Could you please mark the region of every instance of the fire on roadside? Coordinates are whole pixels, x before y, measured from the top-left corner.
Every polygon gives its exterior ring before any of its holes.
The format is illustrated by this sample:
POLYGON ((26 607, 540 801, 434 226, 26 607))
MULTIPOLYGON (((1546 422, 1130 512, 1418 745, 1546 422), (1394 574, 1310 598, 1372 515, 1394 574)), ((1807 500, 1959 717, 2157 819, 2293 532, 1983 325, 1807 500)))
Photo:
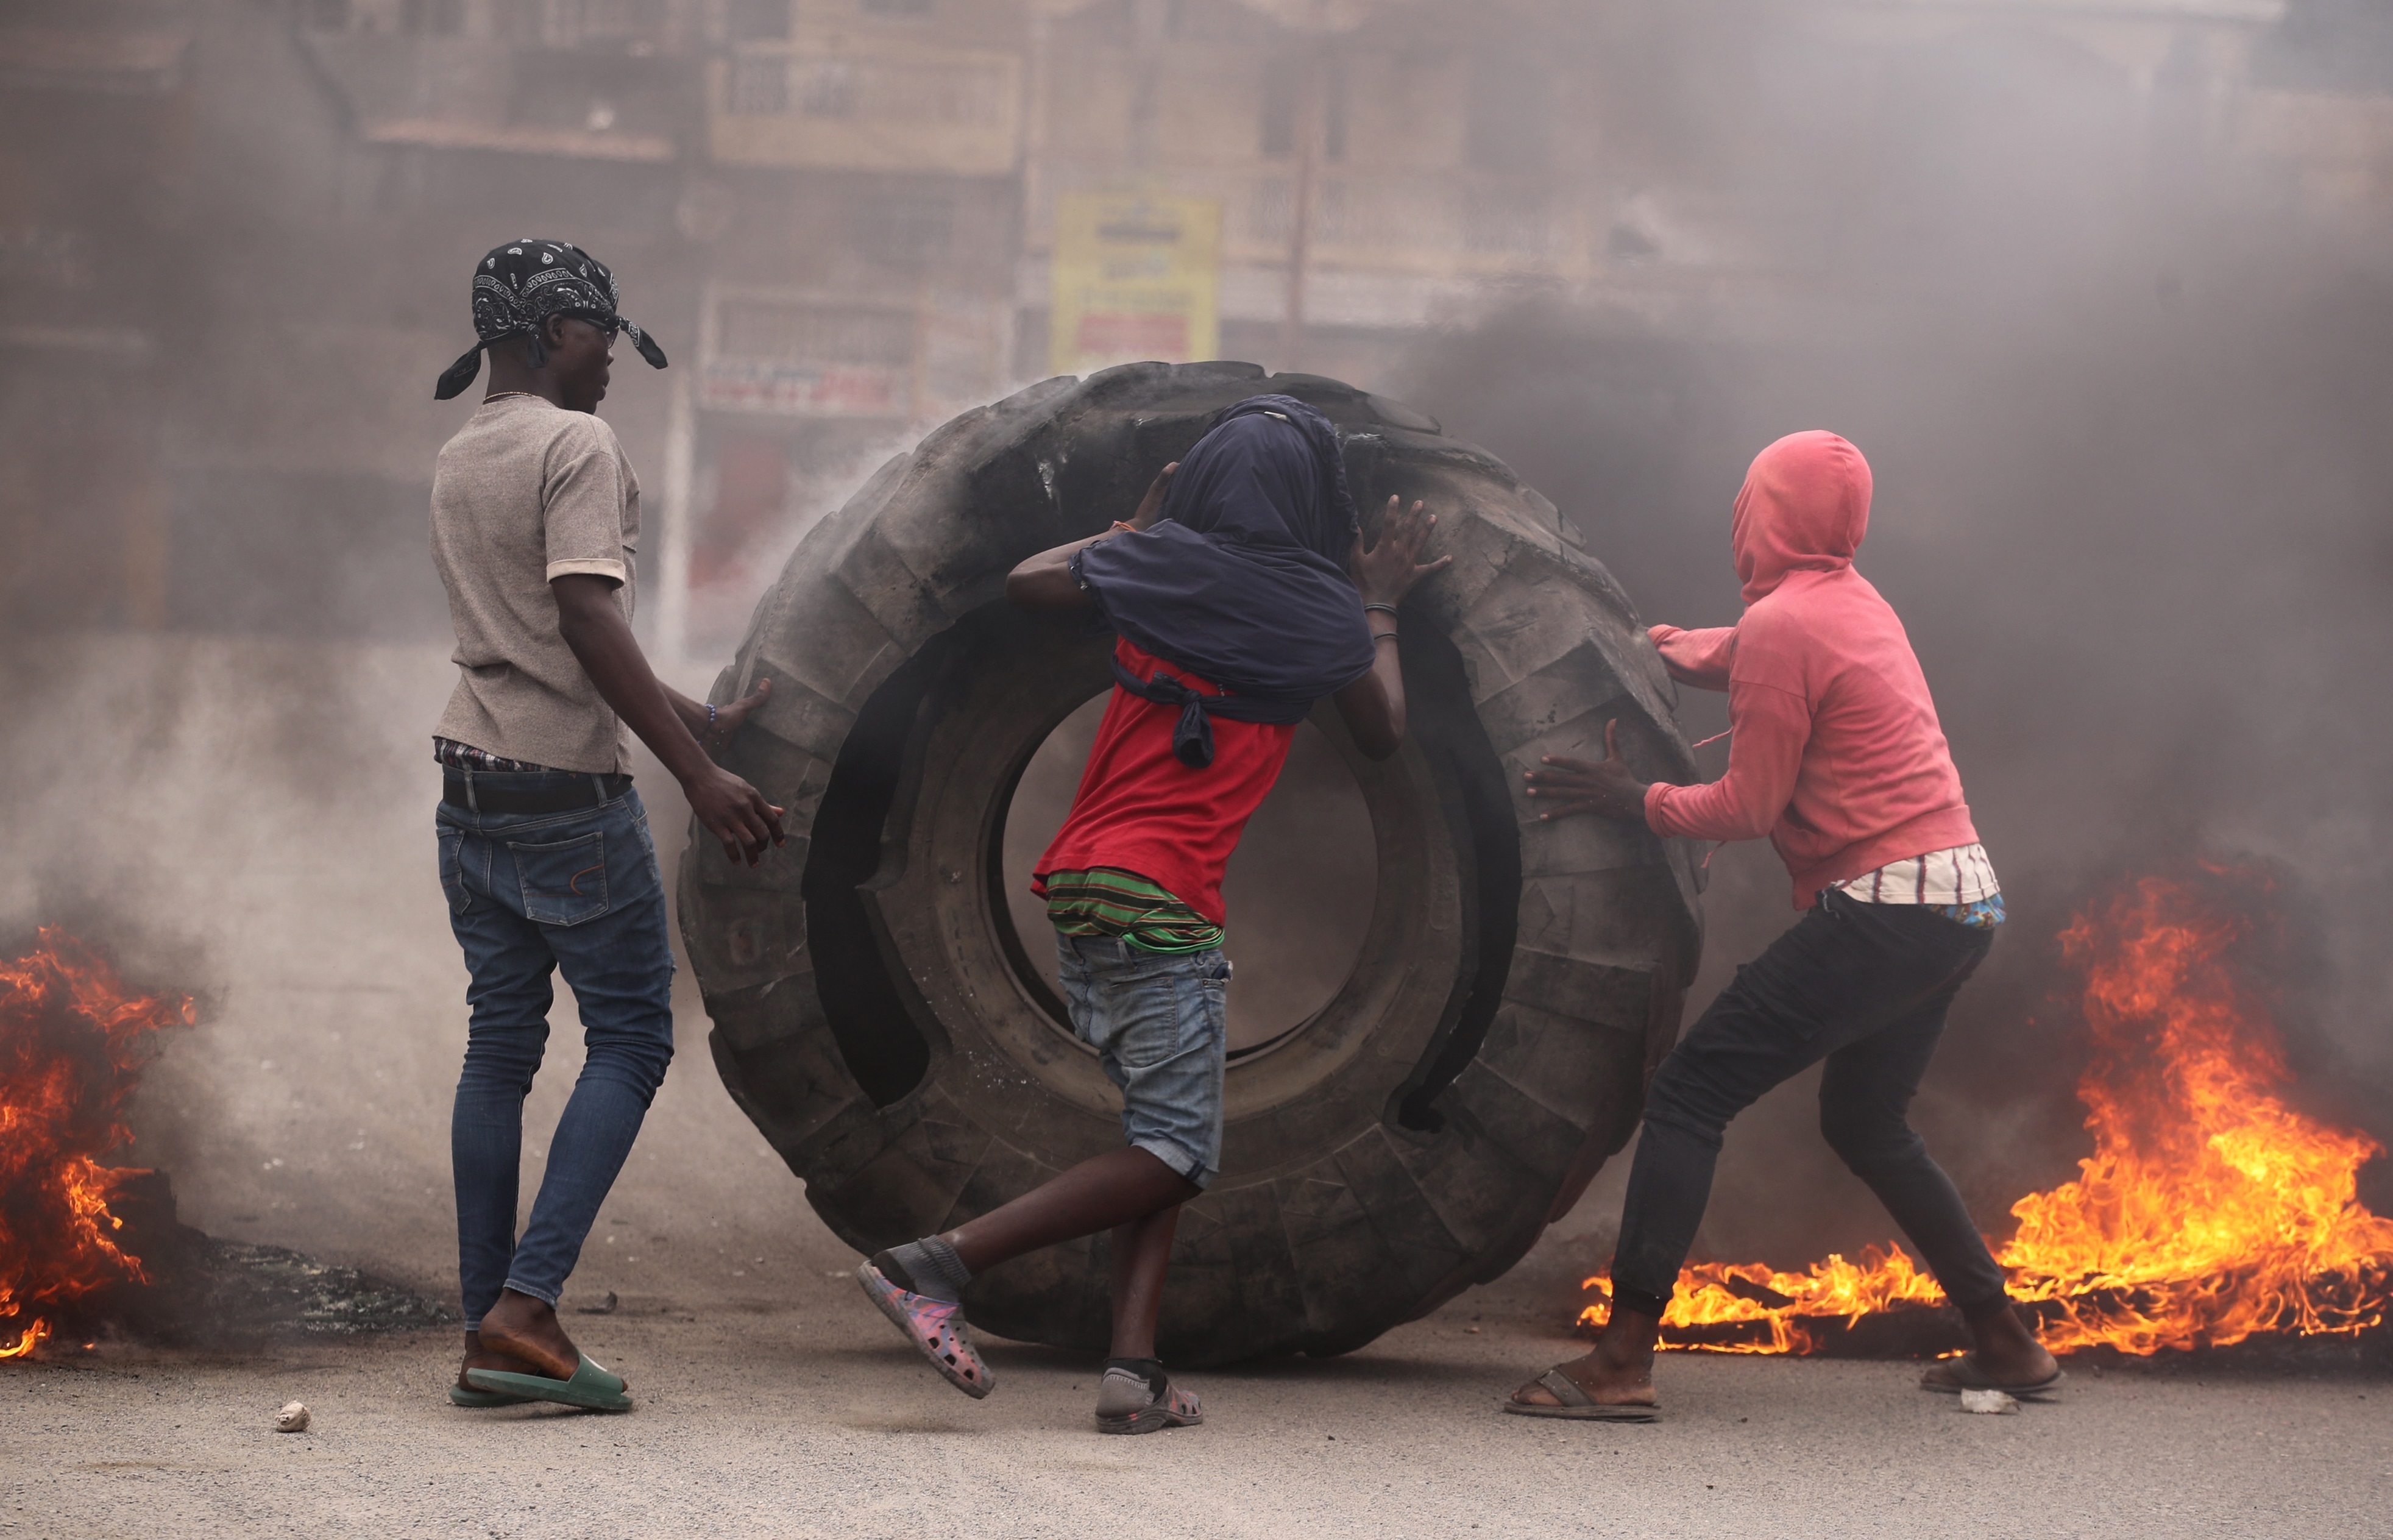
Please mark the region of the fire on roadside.
POLYGON ((140 1260, 118 1244, 123 1222, 109 1207, 122 1182, 142 1172, 102 1165, 100 1159, 131 1140, 123 1114, 156 1032, 194 1019, 189 998, 145 996, 126 990, 104 959, 59 929, 46 926, 30 954, 0 964, 0 1360, 30 1354, 55 1329, 60 1309, 110 1286, 148 1281, 140 1260))
MULTIPOLYGON (((2382 1324, 2393 1300, 2393 1220, 2374 1215, 2356 1198, 2357 1173, 2381 1148, 2365 1135, 2323 1125, 2285 1104, 2291 1077, 2271 1013, 2231 959, 2250 923, 2218 895, 2222 885, 2256 888, 2251 874, 2209 868, 2206 881, 2148 875, 2084 910, 2060 937, 2064 959, 2085 974, 2080 1008, 2093 1051, 2078 1089, 2094 1147, 2077 1179, 2014 1204, 2017 1231, 1995 1253, 2054 1351, 2106 1347, 2129 1354, 2225 1346, 2263 1335, 2355 1334, 2382 1324)), ((1824 1336, 1876 1313, 1942 1304, 1942 1291, 1900 1250, 1867 1249, 1856 1262, 1836 1255, 1798 1273, 1754 1264, 1702 1264, 1685 1269, 1663 1325, 1665 1346, 1722 1351, 1799 1353, 1820 1351, 1824 1336)), ((1601 1324, 1601 1304, 1582 1313, 1588 1325, 1601 1324)))

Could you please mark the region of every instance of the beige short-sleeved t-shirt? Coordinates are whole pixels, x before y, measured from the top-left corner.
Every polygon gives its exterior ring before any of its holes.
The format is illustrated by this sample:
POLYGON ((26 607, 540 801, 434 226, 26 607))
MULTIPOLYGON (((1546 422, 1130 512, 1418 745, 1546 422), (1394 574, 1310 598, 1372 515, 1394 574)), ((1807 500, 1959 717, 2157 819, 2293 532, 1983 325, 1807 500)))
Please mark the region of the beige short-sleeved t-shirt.
POLYGON ((511 396, 484 404, 440 451, 431 501, 432 551, 449 599, 458 644, 453 658, 462 673, 435 733, 503 757, 577 772, 611 773, 630 770, 630 737, 562 638, 551 579, 584 572, 616 580, 616 600, 628 620, 634 610, 639 490, 637 480, 609 424, 594 415, 562 409, 536 397, 511 396))

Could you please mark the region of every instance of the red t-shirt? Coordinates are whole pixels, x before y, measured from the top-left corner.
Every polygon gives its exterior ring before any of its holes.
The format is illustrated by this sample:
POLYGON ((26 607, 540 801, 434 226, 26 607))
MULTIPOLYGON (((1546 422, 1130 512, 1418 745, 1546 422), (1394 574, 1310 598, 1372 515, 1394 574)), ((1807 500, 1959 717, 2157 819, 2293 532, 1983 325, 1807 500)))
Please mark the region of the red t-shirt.
MULTIPOLYGON (((1032 891, 1043 895, 1046 874, 1104 867, 1131 871, 1164 887, 1214 925, 1227 923, 1220 889, 1226 865, 1250 816, 1275 784, 1290 750, 1296 726, 1211 719, 1216 757, 1207 768, 1192 768, 1175 757, 1171 740, 1182 709, 1148 700, 1116 685, 1068 816, 1036 868, 1032 891)), ((1225 691, 1120 639, 1115 655, 1127 671, 1144 680, 1162 671, 1206 696, 1225 691)))

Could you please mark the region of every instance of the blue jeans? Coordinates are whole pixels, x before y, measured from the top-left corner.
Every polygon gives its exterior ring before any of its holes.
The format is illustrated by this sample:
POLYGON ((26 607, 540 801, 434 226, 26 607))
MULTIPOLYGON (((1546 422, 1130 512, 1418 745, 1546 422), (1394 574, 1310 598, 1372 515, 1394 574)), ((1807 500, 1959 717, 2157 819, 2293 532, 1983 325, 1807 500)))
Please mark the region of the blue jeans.
POLYGON ((1176 1173, 1202 1189, 1217 1175, 1221 1153, 1226 1051, 1226 989, 1231 969, 1218 947, 1187 954, 1153 953, 1112 937, 1059 935, 1059 973, 1077 1035, 1097 1050, 1103 1070, 1124 1095, 1122 1124, 1128 1144, 1152 1154, 1176 1173))
POLYGON ((1946 1023, 1947 1008, 1990 949, 1993 933, 1947 919, 1931 907, 1864 903, 1830 889, 1806 916, 1738 972, 1660 1066, 1647 1093, 1642 1129, 1632 1165, 1612 1275, 1616 1300, 1652 1314, 1669 1298, 1706 1205, 1725 1125, 1763 1093, 1817 1062, 1826 1061, 1819 1092, 1820 1128, 1829 1144, 1880 1199, 1955 1306, 1971 1321, 2007 1308, 2006 1280, 1952 1182, 1907 1122, 1907 1110, 1946 1023))
MULTIPOLYGON (((664 891, 643 805, 634 790, 600 806, 554 814, 477 814, 442 802, 438 812, 439 870, 454 931, 469 971, 470 1025, 451 1128, 465 1328, 476 1329, 504 1286, 554 1305, 634 1141, 673 1054, 672 979, 664 891), (551 977, 560 967, 578 1001, 587 1051, 585 1064, 551 1141, 543 1181, 519 1242, 516 1234, 523 1103, 543 1058, 553 996, 551 977)), ((561 773, 477 774, 477 786, 531 790, 589 784, 590 777, 561 773)))

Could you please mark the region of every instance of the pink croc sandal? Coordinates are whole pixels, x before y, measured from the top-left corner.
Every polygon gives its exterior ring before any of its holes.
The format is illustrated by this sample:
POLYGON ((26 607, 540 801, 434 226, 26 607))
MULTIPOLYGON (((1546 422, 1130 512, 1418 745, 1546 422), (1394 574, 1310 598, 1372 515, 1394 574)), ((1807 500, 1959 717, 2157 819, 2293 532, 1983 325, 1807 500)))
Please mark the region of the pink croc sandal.
POLYGON ((910 1292, 890 1282, 869 1260, 858 1268, 857 1276, 868 1298, 920 1351, 934 1369, 959 1390, 976 1399, 987 1396, 993 1389, 993 1377, 972 1345, 961 1306, 910 1292))

